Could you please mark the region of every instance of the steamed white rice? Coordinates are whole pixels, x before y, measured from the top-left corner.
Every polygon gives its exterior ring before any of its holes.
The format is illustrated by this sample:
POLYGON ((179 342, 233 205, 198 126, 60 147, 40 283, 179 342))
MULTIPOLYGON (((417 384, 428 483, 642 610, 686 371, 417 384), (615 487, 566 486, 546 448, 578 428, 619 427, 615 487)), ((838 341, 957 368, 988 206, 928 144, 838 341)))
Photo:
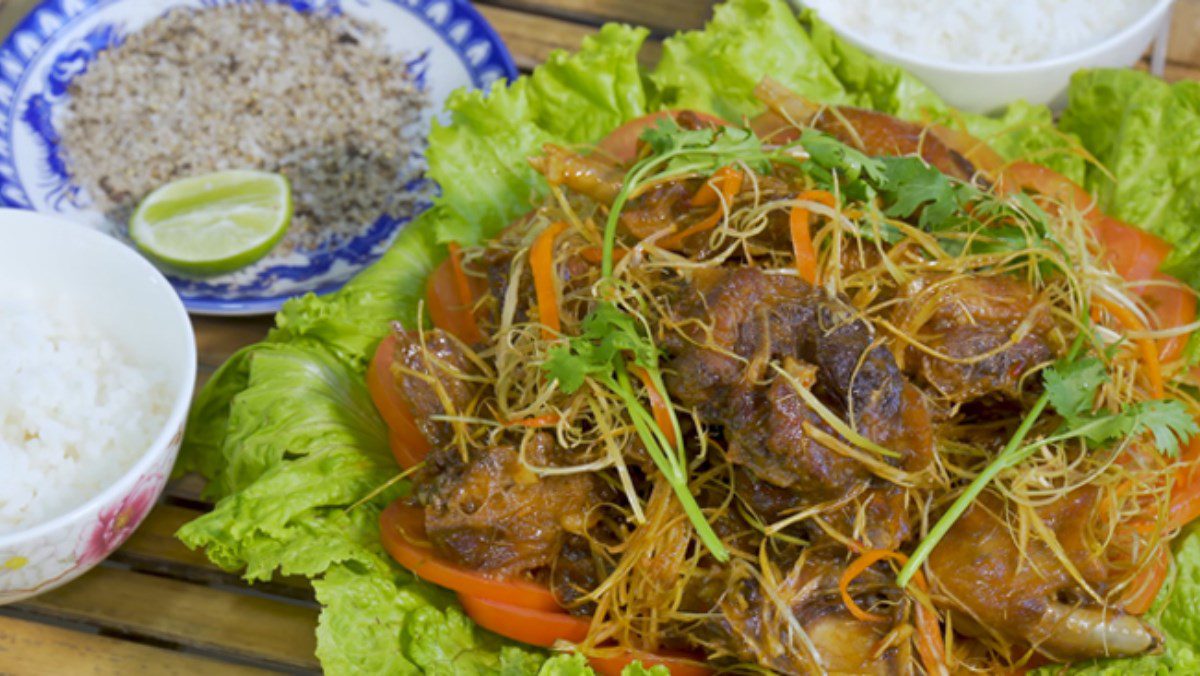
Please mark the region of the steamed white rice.
POLYGON ((1099 42, 1116 33, 1149 10, 1154 0, 935 0, 801 0, 828 20, 852 30, 872 43, 911 55, 964 64, 1013 64, 1033 62, 1077 51, 1099 42))
POLYGON ((46 295, 26 298, 0 298, 0 534, 17 531, 47 521, 87 501, 126 472, 147 448, 169 412, 168 390, 165 377, 140 364, 132 353, 85 320, 84 314, 60 297, 46 295))

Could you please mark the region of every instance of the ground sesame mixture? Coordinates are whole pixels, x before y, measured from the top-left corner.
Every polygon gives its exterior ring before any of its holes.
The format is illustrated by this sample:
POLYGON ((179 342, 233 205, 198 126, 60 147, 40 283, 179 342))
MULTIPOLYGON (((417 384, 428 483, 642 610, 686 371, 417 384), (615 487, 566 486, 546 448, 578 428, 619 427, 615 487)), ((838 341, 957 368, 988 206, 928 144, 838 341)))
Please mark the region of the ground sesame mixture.
POLYGON ((252 168, 284 173, 292 184, 295 213, 291 227, 281 246, 286 250, 333 246, 360 232, 384 213, 400 218, 413 206, 403 187, 422 171, 414 156, 422 144, 421 114, 429 102, 415 85, 404 54, 390 53, 382 46, 380 30, 345 17, 302 13, 283 5, 251 3, 196 10, 176 9, 131 35, 120 45, 104 51, 71 85, 69 106, 57 124, 72 177, 113 220, 124 223, 137 203, 154 189, 174 179, 225 169, 252 168))

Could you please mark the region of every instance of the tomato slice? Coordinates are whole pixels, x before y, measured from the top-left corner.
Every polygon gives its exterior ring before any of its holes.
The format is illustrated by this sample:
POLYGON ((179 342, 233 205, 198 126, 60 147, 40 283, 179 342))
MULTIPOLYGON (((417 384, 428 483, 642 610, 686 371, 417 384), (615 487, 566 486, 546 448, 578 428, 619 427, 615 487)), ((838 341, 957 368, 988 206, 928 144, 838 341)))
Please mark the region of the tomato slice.
POLYGON ((1104 245, 1109 260, 1118 274, 1130 281, 1146 280, 1152 277, 1171 252, 1171 245, 1157 236, 1104 214, 1092 207, 1092 198, 1083 188, 1050 168, 1027 162, 1014 162, 1003 169, 999 189, 1010 191, 1023 188, 1039 193, 1055 201, 1071 205, 1080 210, 1088 210, 1088 219, 1098 240, 1104 245))
POLYGON ((526 644, 550 648, 559 640, 578 644, 586 639, 590 626, 589 619, 570 615, 560 610, 556 612, 522 607, 460 593, 458 597, 468 616, 479 625, 500 635, 526 644))
POLYGON ((394 457, 402 469, 410 469, 423 461, 425 453, 417 454, 413 446, 408 439, 389 428, 389 447, 394 457))
MULTIPOLYGON (((1195 295, 1182 286, 1154 284, 1134 287, 1137 292, 1147 303, 1154 314, 1154 327, 1163 330, 1187 325, 1195 320, 1197 300, 1195 295)), ((1182 356, 1189 338, 1188 334, 1159 339, 1160 362, 1169 362, 1182 356)), ((1150 278, 1157 281, 1178 282, 1165 273, 1154 273, 1150 278)))
POLYGON ((1152 278, 1171 252, 1172 246, 1164 240, 1139 228, 1102 214, 1098 214, 1091 219, 1093 229, 1099 241, 1104 245, 1108 259, 1118 274, 1130 281, 1138 281, 1152 278))
POLYGON ((389 428, 389 438, 392 451, 401 467, 410 468, 425 457, 430 449, 430 444, 418 427, 407 400, 396 386, 391 370, 396 344, 396 335, 390 334, 380 342, 367 371, 367 385, 373 402, 389 428))
POLYGON ((448 332, 468 344, 480 343, 484 338, 474 312, 476 304, 486 291, 486 286, 482 279, 466 274, 462 267, 461 253, 456 245, 450 245, 450 255, 431 274, 426 285, 426 307, 432 321, 435 326, 448 332))
MULTIPOLYGON (((637 156, 639 138, 645 129, 657 125, 659 120, 677 118, 683 110, 666 110, 652 113, 635 118, 616 128, 597 144, 597 148, 605 154, 621 163, 628 163, 633 161, 637 156)), ((710 124, 715 127, 728 126, 727 122, 716 116, 696 111, 690 111, 702 121, 710 124)))
POLYGON ((676 652, 650 652, 635 650, 629 650, 611 657, 589 657, 589 663, 593 670, 602 676, 619 676, 627 666, 638 660, 647 670, 660 665, 666 667, 672 676, 708 676, 716 672, 705 665, 703 656, 676 652))
POLYGON ((1168 528, 1180 528, 1200 517, 1200 436, 1193 436, 1181 458, 1181 466, 1176 471, 1169 510, 1168 528))
POLYGON ((421 578, 465 595, 527 609, 561 613, 561 608, 548 588, 529 581, 492 578, 464 567, 439 559, 428 542, 425 530, 423 509, 405 504, 398 499, 384 510, 379 520, 384 547, 399 564, 421 578))
POLYGON ((1127 612, 1137 615, 1141 615, 1149 610, 1157 596, 1168 575, 1171 558, 1170 548, 1164 543, 1159 545, 1154 555, 1154 560, 1133 582, 1130 588, 1131 592, 1124 596, 1121 601, 1124 608, 1127 612))

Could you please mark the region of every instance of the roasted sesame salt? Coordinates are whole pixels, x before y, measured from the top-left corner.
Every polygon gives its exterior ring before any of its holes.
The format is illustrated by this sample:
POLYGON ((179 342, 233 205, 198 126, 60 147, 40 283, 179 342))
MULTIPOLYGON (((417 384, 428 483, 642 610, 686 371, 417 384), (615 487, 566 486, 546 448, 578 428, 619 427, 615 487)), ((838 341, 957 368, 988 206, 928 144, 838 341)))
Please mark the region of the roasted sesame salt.
POLYGON ((295 217, 282 246, 311 248, 357 234, 384 213, 398 218, 413 206, 403 187, 421 172, 412 155, 421 147, 421 114, 428 104, 426 96, 415 87, 403 55, 385 51, 379 30, 342 16, 304 14, 284 5, 252 3, 197 10, 177 9, 143 27, 119 46, 104 51, 71 85, 69 105, 58 125, 71 176, 111 218, 122 223, 145 194, 174 179, 225 169, 252 168, 284 173, 292 183, 295 217))

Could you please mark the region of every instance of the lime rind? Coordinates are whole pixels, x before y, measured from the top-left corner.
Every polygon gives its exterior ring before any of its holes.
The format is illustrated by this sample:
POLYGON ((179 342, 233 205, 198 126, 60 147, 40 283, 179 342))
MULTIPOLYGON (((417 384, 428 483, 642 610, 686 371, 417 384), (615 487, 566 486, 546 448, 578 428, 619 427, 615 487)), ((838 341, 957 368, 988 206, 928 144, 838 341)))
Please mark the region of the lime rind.
POLYGON ((292 216, 292 197, 289 183, 283 175, 251 170, 232 170, 177 180, 154 191, 139 204, 130 221, 130 237, 144 254, 163 265, 186 273, 213 274, 230 271, 252 264, 267 254, 285 234, 292 216))

